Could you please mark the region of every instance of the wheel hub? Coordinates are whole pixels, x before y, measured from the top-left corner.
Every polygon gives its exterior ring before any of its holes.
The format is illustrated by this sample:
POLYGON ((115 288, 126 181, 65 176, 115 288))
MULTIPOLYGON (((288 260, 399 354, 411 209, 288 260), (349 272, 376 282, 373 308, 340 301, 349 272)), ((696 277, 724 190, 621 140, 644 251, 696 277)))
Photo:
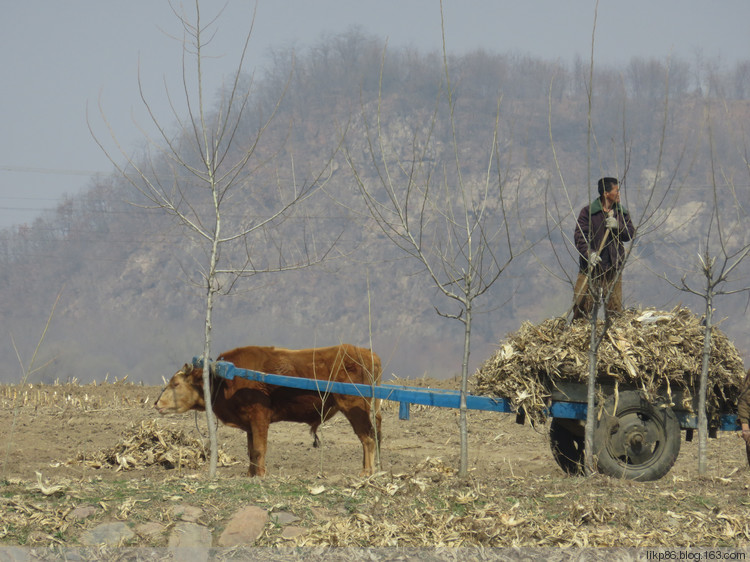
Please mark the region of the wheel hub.
POLYGON ((659 441, 658 434, 658 428, 650 419, 643 419, 635 415, 629 415, 619 419, 617 430, 611 435, 609 450, 615 457, 628 464, 642 464, 652 457, 659 441))
POLYGON ((596 456, 597 467, 601 472, 612 476, 629 478, 637 480, 655 480, 666 474, 676 460, 680 447, 680 425, 674 413, 669 407, 658 407, 648 401, 639 391, 626 390, 615 396, 608 397, 603 406, 603 414, 597 422, 593 444, 596 456))

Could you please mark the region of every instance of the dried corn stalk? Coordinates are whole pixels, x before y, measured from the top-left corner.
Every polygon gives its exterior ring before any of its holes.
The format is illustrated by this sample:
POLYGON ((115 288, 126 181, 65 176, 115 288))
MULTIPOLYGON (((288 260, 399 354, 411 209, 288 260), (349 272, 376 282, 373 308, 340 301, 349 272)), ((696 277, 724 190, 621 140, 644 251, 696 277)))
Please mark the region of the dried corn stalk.
MULTIPOLYGON (((158 465, 168 468, 199 468, 206 460, 206 452, 202 442, 198 439, 186 435, 183 431, 161 428, 155 420, 140 423, 139 427, 133 426, 123 434, 122 441, 113 447, 90 454, 79 453, 76 458, 68 462, 68 464, 84 464, 93 468, 114 467, 118 470, 142 469, 149 466, 158 465)), ((219 466, 227 466, 239 462, 220 450, 219 455, 219 466)))
MULTIPOLYGON (((677 389, 684 392, 684 399, 678 408, 692 410, 692 398, 698 390, 705 327, 690 310, 678 306, 670 311, 630 309, 615 317, 598 350, 597 377, 602 381, 635 386, 653 397, 660 391, 671 396, 677 389)), ((498 351, 480 366, 472 380, 475 394, 505 396, 515 407, 523 407, 537 422, 544 419, 543 409, 548 405, 551 390, 557 382, 586 382, 588 374, 588 357, 590 337, 590 323, 578 320, 569 325, 564 318, 553 318, 536 325, 527 322, 500 344, 498 351)), ((738 388, 744 376, 742 359, 734 346, 719 329, 713 328, 707 402, 711 418, 718 411, 734 408, 738 388)))

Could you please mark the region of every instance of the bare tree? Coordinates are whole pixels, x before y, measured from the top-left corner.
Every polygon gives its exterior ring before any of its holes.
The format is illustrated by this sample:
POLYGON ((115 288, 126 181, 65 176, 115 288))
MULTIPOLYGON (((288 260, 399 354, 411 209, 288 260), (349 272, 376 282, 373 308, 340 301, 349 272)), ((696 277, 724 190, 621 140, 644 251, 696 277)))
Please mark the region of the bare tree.
MULTIPOLYGON (((663 76, 663 112, 660 138, 654 164, 655 170, 651 185, 631 197, 624 189, 625 206, 629 208, 632 201, 637 207, 631 217, 637 235, 625 251, 621 264, 611 282, 603 284, 596 278, 594 268, 587 268, 585 289, 594 304, 588 319, 590 332, 588 361, 587 394, 587 415, 584 432, 583 450, 584 470, 588 475, 596 471, 594 434, 596 426, 596 400, 598 349, 611 326, 611 317, 606 313, 603 321, 599 320, 600 308, 608 304, 617 281, 639 242, 663 225, 679 193, 679 189, 675 187, 680 158, 676 160, 674 169, 666 171, 663 159, 667 138, 667 126, 669 122, 669 64, 666 64, 663 76)), ((586 85, 587 121, 587 168, 588 201, 595 199, 597 194, 592 188, 599 177, 617 175, 625 187, 630 163, 630 150, 626 125, 625 101, 626 97, 624 84, 622 88, 622 140, 616 141, 613 137, 610 146, 602 146, 598 140, 597 129, 599 124, 594 122, 595 76, 594 36, 596 32, 597 4, 594 15, 590 60, 586 85), (599 171, 594 178, 594 167, 599 171)), ((553 106, 551 93, 549 106, 550 124, 550 140, 561 186, 560 190, 547 189, 548 237, 555 259, 563 272, 560 276, 575 288, 575 279, 564 273, 566 264, 572 260, 564 255, 568 253, 576 264, 579 260, 578 252, 570 250, 576 247, 568 231, 555 232, 571 217, 575 218, 577 214, 562 166, 558 160, 552 122, 553 106), (559 241, 564 248, 555 247, 559 241)), ((588 254, 601 252, 603 246, 610 241, 605 238, 599 247, 593 246, 589 238, 588 254)), ((566 319, 577 304, 575 295, 574 302, 565 315, 566 319)))
MULTIPOLYGON (((750 282, 747 278, 747 270, 741 270, 750 254, 750 239, 747 234, 747 222, 750 212, 748 205, 750 190, 747 185, 740 187, 718 166, 719 159, 715 150, 714 137, 709 118, 708 127, 709 149, 710 153, 712 197, 706 217, 701 222, 705 232, 697 258, 697 266, 702 281, 689 279, 687 273, 682 275, 679 283, 673 282, 664 274, 664 279, 677 289, 700 297, 705 303, 704 322, 704 337, 698 400, 698 474, 705 474, 707 470, 707 452, 708 424, 707 407, 708 375, 711 361, 712 337, 715 326, 713 315, 715 298, 750 291, 750 282)), ((745 150, 744 161, 750 173, 750 163, 745 150)))
POLYGON ((463 349, 460 396, 460 476, 466 476, 468 469, 468 438, 466 400, 473 316, 479 299, 490 289, 514 258, 505 200, 506 179, 500 162, 499 99, 497 117, 491 129, 483 176, 477 177, 465 172, 455 113, 456 104, 448 57, 443 36, 443 89, 432 113, 423 121, 416 123, 409 135, 395 141, 404 124, 398 119, 386 120, 381 82, 374 118, 369 117, 363 104, 362 114, 365 142, 365 162, 358 161, 351 147, 346 147, 346 158, 371 216, 390 241, 419 263, 440 293, 458 306, 458 312, 448 312, 435 308, 440 316, 457 320, 463 324, 463 349), (441 126, 446 140, 441 141, 441 126))
MULTIPOLYGON (((326 254, 303 242, 289 249, 273 239, 273 230, 288 213, 326 181, 322 171, 299 187, 295 180, 292 160, 290 174, 277 173, 276 189, 254 184, 252 176, 273 160, 279 150, 261 148, 261 141, 278 111, 284 92, 269 113, 255 124, 254 137, 248 139, 247 134, 252 80, 247 84, 243 70, 255 19, 254 13, 233 75, 227 87, 222 90, 217 108, 209 112, 203 66, 208 58, 206 48, 216 30, 218 15, 204 24, 200 3, 196 0, 194 20, 171 6, 183 29, 182 91, 187 108, 187 119, 179 114, 167 89, 167 93, 178 127, 178 134, 173 136, 145 94, 140 77, 138 81, 142 101, 158 134, 156 139, 146 136, 152 151, 144 160, 136 160, 121 147, 100 106, 100 112, 125 162, 121 165, 97 138, 98 143, 127 180, 145 199, 144 207, 159 209, 176 219, 197 242, 201 257, 196 258, 200 275, 196 282, 205 292, 205 322, 203 352, 203 388, 205 397, 211 396, 209 362, 211 355, 212 314, 216 296, 231 293, 240 278, 268 272, 276 272, 308 266, 321 260, 326 254), (278 253, 278 259, 272 262, 264 253, 266 246, 278 253), (253 209, 236 210, 238 200, 253 209)), ((215 477, 217 460, 216 423, 209 399, 206 399, 206 414, 211 446, 209 476, 215 477)))

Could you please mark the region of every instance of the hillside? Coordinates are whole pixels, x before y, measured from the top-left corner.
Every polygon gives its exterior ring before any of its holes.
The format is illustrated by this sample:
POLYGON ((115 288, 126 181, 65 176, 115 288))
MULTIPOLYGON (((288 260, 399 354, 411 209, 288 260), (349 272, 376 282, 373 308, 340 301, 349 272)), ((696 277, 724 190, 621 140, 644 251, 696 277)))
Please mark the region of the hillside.
MULTIPOLYGON (((578 70, 516 56, 474 53, 452 61, 456 153, 439 59, 406 51, 390 53, 380 82, 381 43, 354 33, 343 51, 333 39, 324 61, 319 48, 297 56, 294 67, 283 57, 256 82, 240 145, 250 143, 263 115, 268 115, 291 68, 293 77, 271 126, 266 130, 253 172, 224 215, 229 226, 260 219, 272 211, 277 187, 310 183, 325 169, 319 189, 287 218, 251 241, 252 259, 259 264, 274 264, 315 247, 321 255, 335 244, 323 262, 310 268, 243 279, 216 304, 214 350, 250 344, 304 347, 345 342, 373 346, 385 362, 385 372, 405 377, 449 377, 460 371, 463 326, 434 312, 457 314, 457 306, 440 295, 418 263, 390 243, 367 213, 349 163, 353 163, 368 184, 377 187, 380 176, 369 153, 368 130, 379 115, 392 166, 418 160, 437 175, 458 155, 463 183, 480 187, 491 171, 497 215, 504 206, 514 259, 478 305, 474 319, 472 367, 489 357, 500 339, 523 323, 566 313, 571 301, 570 279, 576 267, 569 242, 577 212, 591 198, 591 182, 602 175, 624 176, 624 201, 638 220, 640 235, 625 273, 625 305, 670 309, 681 302, 699 315, 705 306, 699 298, 676 290, 659 276, 702 286, 697 257, 704 247, 716 185, 721 216, 734 249, 750 243, 747 227, 750 175, 743 157, 747 140, 735 125, 750 118, 750 102, 741 96, 700 96, 687 80, 676 80, 665 107, 662 75, 648 83, 635 79, 637 67, 598 70, 592 113, 593 138, 587 132, 588 103, 578 70), (498 108, 498 149, 494 155, 490 147, 498 108)), ((203 292, 195 283, 205 259, 201 244, 159 209, 144 209, 135 189, 115 173, 93 179, 80 194, 67 198, 34 222, 0 232, 0 310, 6 323, 0 342, 4 355, 28 363, 59 295, 36 365, 44 365, 30 380, 103 380, 106 376, 157 383, 202 350, 203 292)), ((750 363, 746 293, 717 297, 714 304, 722 328, 750 363)), ((750 285, 750 258, 734 272, 733 289, 750 285)), ((3 363, 0 381, 18 381, 20 370, 16 360, 3 363)), ((233 247, 223 256, 228 264, 242 259, 244 248, 233 247)), ((499 239, 496 253, 504 260, 511 252, 499 239)), ((186 182, 185 191, 199 197, 198 188, 186 182)), ((153 153, 154 170, 167 166, 153 153)), ((676 78, 691 71, 675 64, 676 78)), ((440 244, 438 228, 431 233, 440 244)))

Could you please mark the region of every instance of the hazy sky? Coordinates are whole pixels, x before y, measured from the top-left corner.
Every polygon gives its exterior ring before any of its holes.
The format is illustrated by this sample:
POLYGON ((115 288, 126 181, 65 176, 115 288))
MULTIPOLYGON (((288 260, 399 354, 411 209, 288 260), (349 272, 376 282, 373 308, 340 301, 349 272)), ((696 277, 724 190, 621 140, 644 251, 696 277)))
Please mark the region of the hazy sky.
MULTIPOLYGON (((99 133, 104 131, 98 108, 100 102, 119 139, 129 149, 136 149, 144 138, 133 123, 148 124, 137 89, 138 63, 140 58, 141 76, 156 109, 168 125, 172 122, 163 93, 165 79, 174 92, 178 90, 182 45, 168 35, 181 36, 180 27, 166 0, 2 0, 0 27, 1 57, 0 116, 0 228, 30 221, 43 209, 53 207, 63 194, 75 194, 89 185, 92 173, 110 173, 113 167, 91 137, 86 120, 87 104, 91 121, 99 133)), ((600 0, 596 30, 595 61, 604 64, 627 62, 633 56, 665 58, 674 53, 692 63, 697 55, 732 66, 738 59, 750 58, 750 0, 600 0)), ((448 50, 458 54, 478 48, 500 53, 512 51, 570 63, 576 55, 589 58, 596 0, 443 0, 448 50)), ((357 24, 366 33, 388 38, 391 46, 413 45, 423 51, 439 49, 441 38, 439 2, 432 0, 260 0, 248 69, 264 66, 269 49, 294 46, 301 50, 329 34, 337 34, 357 24)), ((215 85, 236 67, 236 57, 250 22, 254 1, 229 0, 211 48, 219 57, 210 61, 208 77, 215 85)), ((204 18, 214 14, 224 0, 203 1, 204 18)), ((183 2, 185 9, 191 14, 194 2, 183 2)))

